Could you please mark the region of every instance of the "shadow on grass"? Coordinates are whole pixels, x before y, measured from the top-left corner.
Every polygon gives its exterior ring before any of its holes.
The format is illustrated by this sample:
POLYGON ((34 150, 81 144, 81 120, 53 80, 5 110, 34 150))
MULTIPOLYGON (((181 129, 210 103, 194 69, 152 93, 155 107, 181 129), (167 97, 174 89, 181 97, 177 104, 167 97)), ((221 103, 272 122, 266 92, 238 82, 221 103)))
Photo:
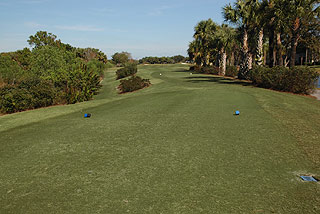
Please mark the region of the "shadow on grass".
POLYGON ((228 78, 216 76, 193 76, 191 77, 185 77, 186 80, 187 78, 187 82, 195 83, 208 82, 224 84, 242 85, 243 86, 252 86, 252 83, 247 81, 237 80, 239 79, 228 78))
POLYGON ((193 71, 182 69, 180 70, 176 70, 173 72, 180 73, 193 73, 193 71))

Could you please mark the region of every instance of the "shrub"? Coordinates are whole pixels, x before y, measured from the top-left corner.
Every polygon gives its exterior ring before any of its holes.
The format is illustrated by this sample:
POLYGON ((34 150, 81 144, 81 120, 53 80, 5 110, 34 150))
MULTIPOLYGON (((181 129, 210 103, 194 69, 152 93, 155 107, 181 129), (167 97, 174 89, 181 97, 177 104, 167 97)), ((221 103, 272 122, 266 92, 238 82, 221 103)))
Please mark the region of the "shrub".
POLYGON ((72 104, 77 102, 81 102, 89 100, 96 94, 101 87, 100 80, 101 78, 99 74, 99 71, 93 68, 94 67, 89 68, 86 64, 81 63, 79 64, 78 64, 69 72, 66 85, 66 89, 65 93, 61 93, 61 94, 66 96, 66 101, 68 104, 72 104))
POLYGON ((201 73, 207 74, 211 74, 218 75, 219 73, 219 68, 215 66, 204 66, 206 67, 201 67, 201 73))
POLYGON ((319 76, 319 73, 312 69, 307 67, 301 66, 297 66, 292 69, 290 69, 288 74, 287 77, 287 82, 291 84, 286 84, 286 91, 290 91, 294 93, 299 93, 308 94, 313 91, 313 88, 314 90, 316 84, 315 84, 319 76))
POLYGON ((26 79, 22 80, 19 85, 7 85, 1 88, 0 89, 0 111, 3 113, 12 113, 36 108, 49 106, 53 104, 54 102, 56 92, 51 82, 46 81, 35 77, 29 77, 26 79))
POLYGON ((249 74, 250 80, 256 85, 260 87, 273 89, 276 90, 289 92, 303 94, 309 94, 313 90, 315 86, 315 82, 316 82, 319 75, 316 71, 307 67, 295 67, 291 69, 279 66, 271 68, 261 67, 256 67, 251 70, 249 74))
POLYGON ((30 94, 24 89, 21 89, 17 87, 10 85, 9 85, 2 87, 0 90, 0 109, 2 113, 12 113, 25 110, 28 109, 31 103, 32 98, 30 94))
POLYGON ((211 74, 218 75, 219 73, 219 68, 215 66, 205 66, 195 65, 190 67, 190 71, 193 71, 197 73, 207 74, 211 74))
POLYGON ((15 61, 9 56, 1 56, 0 54, 0 78, 1 84, 13 84, 17 83, 23 74, 23 70, 16 61, 15 61))
POLYGON ((131 64, 126 64, 125 67, 120 69, 116 71, 117 79, 121 79, 125 77, 131 76, 137 73, 137 65, 133 63, 129 63, 131 64))
POLYGON ((119 52, 115 53, 116 54, 112 55, 112 60, 118 65, 123 65, 128 62, 130 62, 128 61, 132 58, 130 53, 126 52, 117 53, 119 52))
POLYGON ((92 60, 87 63, 87 65, 89 70, 94 70, 98 72, 101 78, 103 78, 105 69, 108 68, 105 66, 107 65, 102 62, 95 59, 92 60))
POLYGON ((149 80, 150 79, 142 79, 141 77, 137 76, 133 76, 128 79, 124 80, 120 80, 120 86, 119 84, 120 93, 123 93, 135 91, 141 89, 150 85, 151 84, 149 80))
POLYGON ((55 84, 61 85, 61 81, 62 81, 66 80, 68 67, 66 60, 67 57, 65 52, 62 50, 56 47, 48 46, 43 46, 41 47, 33 50, 32 54, 31 63, 31 71, 38 76, 44 79, 51 80, 55 84))
POLYGON ((24 80, 19 84, 18 88, 23 89, 29 94, 31 95, 32 99, 30 104, 27 109, 33 109, 42 107, 46 107, 54 104, 54 100, 56 95, 56 91, 52 83, 52 82, 40 79, 41 78, 34 77, 32 78, 28 77, 30 78, 24 80))
POLYGON ((226 71, 225 76, 234 77, 236 77, 238 75, 238 71, 236 66, 226 66, 226 71))
POLYGON ((199 73, 201 72, 201 66, 197 65, 193 65, 195 66, 190 66, 190 69, 188 70, 193 71, 199 73))

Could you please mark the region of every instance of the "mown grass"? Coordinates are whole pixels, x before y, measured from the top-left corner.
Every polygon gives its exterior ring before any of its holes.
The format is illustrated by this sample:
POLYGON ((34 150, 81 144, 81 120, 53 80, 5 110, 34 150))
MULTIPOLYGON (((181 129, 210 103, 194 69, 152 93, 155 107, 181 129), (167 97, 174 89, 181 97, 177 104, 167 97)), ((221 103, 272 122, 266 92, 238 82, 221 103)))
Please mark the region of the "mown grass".
POLYGON ((184 65, 151 65, 140 67, 138 75, 151 80, 152 86, 134 93, 119 95, 116 90, 115 74, 113 69, 107 72, 102 91, 93 101, 66 106, 59 106, 14 114, 0 117, 0 213, 259 213, 320 213, 320 184, 301 182, 297 175, 305 174, 320 175, 320 102, 308 97, 255 88, 245 83, 214 76, 191 74, 184 65), (92 113, 92 118, 83 118, 83 113, 92 113), (235 110, 240 110, 240 116, 233 115, 235 110))

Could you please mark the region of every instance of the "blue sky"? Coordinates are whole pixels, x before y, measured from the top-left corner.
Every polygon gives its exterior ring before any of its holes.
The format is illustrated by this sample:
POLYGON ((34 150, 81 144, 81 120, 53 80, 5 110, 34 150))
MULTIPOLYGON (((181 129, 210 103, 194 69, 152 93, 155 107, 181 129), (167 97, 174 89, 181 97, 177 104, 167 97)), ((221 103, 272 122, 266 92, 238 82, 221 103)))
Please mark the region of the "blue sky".
POLYGON ((200 21, 206 19, 211 18, 216 22, 220 24, 223 22, 222 7, 234 0, 159 0, 155 1, 151 0, 85 0, 0 0, 0 52, 14 51, 29 46, 27 42, 29 36, 34 35, 37 31, 42 30, 56 34, 61 41, 77 47, 92 47, 100 49, 107 54, 109 59, 114 52, 127 51, 133 54, 133 58, 137 59, 146 56, 170 56, 179 54, 187 55, 186 51, 189 43, 192 39, 194 26, 200 21))

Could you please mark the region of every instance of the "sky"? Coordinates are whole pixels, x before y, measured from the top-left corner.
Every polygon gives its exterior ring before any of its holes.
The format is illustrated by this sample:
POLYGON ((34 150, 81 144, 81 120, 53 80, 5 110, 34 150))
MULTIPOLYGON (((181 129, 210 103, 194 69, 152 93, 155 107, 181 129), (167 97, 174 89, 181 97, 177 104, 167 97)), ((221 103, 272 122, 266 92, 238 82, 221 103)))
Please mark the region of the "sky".
POLYGON ((0 0, 0 52, 6 52, 19 50, 30 46, 27 42, 30 35, 34 35, 38 31, 46 31, 55 34, 63 43, 67 43, 73 46, 85 48, 88 47, 97 48, 106 53, 109 59, 116 52, 126 51, 132 54, 134 59, 139 59, 145 56, 171 56, 180 54, 186 56, 189 42, 193 41, 194 26, 200 21, 210 18, 219 24, 223 23, 222 7, 229 3, 235 2, 231 0, 120 0, 10 0, 0 0))

